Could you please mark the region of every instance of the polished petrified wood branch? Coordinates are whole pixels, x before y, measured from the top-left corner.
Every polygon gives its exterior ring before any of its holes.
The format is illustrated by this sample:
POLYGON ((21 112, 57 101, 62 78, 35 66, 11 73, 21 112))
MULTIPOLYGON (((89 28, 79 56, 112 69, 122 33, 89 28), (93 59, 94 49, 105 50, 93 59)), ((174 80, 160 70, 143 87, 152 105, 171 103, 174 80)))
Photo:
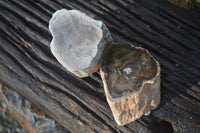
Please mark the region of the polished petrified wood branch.
POLYGON ((115 119, 118 125, 124 125, 139 118, 144 114, 154 109, 159 105, 160 101, 160 66, 158 62, 154 60, 152 56, 150 55, 148 51, 138 47, 134 47, 127 43, 125 44, 114 44, 108 47, 104 54, 101 70, 101 76, 103 80, 104 87, 108 102, 110 106, 113 113, 115 119))
POLYGON ((100 59, 103 51, 106 44, 112 43, 113 40, 108 30, 102 21, 95 20, 89 17, 85 14, 77 10, 69 10, 63 9, 55 12, 52 17, 49 24, 49 29, 53 36, 53 39, 50 45, 52 53, 56 58, 67 70, 80 77, 84 77, 98 70, 100 65, 99 64, 100 59))

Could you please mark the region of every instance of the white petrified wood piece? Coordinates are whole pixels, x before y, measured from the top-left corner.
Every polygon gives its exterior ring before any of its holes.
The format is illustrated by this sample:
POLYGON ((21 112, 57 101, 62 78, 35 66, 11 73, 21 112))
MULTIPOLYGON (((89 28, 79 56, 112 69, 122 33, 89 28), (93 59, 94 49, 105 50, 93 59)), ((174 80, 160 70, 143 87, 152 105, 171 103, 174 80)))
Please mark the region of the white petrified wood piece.
POLYGON ((104 24, 100 21, 96 20, 77 10, 69 10, 63 9, 55 12, 50 20, 49 24, 49 28, 51 33, 53 37, 50 47, 53 54, 56 58, 67 70, 80 77, 85 77, 99 69, 100 58, 101 58, 105 45, 114 42, 108 30, 104 24))
POLYGON ((142 115, 150 113, 151 110, 156 109, 160 102, 160 66, 158 62, 150 55, 148 51, 142 48, 138 47, 134 47, 127 43, 123 44, 114 44, 108 47, 105 52, 102 59, 102 65, 100 70, 101 76, 103 80, 104 88, 106 94, 107 100, 116 121, 118 125, 122 126, 141 117, 142 115))

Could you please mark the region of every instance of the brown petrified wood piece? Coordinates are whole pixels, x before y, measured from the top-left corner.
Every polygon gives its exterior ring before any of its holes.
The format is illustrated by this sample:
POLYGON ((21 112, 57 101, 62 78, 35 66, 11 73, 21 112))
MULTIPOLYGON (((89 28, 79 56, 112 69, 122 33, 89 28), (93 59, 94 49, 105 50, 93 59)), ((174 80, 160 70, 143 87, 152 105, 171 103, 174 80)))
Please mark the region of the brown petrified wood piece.
POLYGON ((116 43, 109 47, 105 52, 103 56, 101 71, 101 76, 103 80, 104 88, 106 94, 107 100, 109 104, 115 119, 118 125, 124 125, 139 118, 144 114, 154 109, 159 105, 160 101, 160 66, 158 62, 150 55, 148 51, 142 48, 138 47, 134 47, 127 43, 121 44, 116 43))
POLYGON ((135 133, 139 132, 144 133, 199 133, 200 129, 200 56, 200 15, 199 10, 188 10, 176 7, 167 1, 159 0, 90 0, 81 1, 81 0, 18 0, 0 0, 0 81, 11 89, 13 89, 21 95, 26 98, 53 119, 59 123, 71 133, 85 133, 89 132, 102 133, 135 133), (52 37, 48 28, 50 20, 54 12, 63 8, 80 10, 95 19, 102 20, 108 27, 114 39, 119 42, 129 42, 135 46, 139 46, 147 49, 160 64, 161 68, 161 101, 159 106, 147 116, 144 116, 124 126, 118 126, 115 121, 106 99, 101 78, 98 72, 91 75, 85 78, 78 78, 64 69, 58 62, 51 53, 49 44, 51 43, 52 37))

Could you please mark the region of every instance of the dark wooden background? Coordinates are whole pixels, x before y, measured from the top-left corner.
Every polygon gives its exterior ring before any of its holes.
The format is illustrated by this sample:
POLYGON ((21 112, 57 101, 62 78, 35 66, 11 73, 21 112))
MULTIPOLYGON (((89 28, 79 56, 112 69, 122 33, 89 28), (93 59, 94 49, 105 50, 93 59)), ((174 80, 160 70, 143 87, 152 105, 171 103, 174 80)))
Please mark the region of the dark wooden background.
POLYGON ((173 5, 164 0, 61 0, 0 0, 0 81, 18 92, 37 106, 47 114, 65 127, 70 132, 80 133, 95 132, 103 133, 119 132, 130 133, 128 132, 150 133, 165 132, 200 133, 200 10, 189 10, 180 8, 173 5), (136 46, 141 46, 149 50, 152 55, 161 63, 161 93, 162 97, 160 106, 155 110, 149 116, 145 116, 123 127, 119 127, 115 122, 106 100, 101 79, 98 72, 89 77, 81 79, 76 77, 64 69, 56 60, 51 53, 49 46, 52 37, 48 29, 48 23, 53 13, 57 10, 62 8, 71 9, 78 9, 97 19, 104 21, 110 30, 115 40, 121 42, 130 42, 136 46))

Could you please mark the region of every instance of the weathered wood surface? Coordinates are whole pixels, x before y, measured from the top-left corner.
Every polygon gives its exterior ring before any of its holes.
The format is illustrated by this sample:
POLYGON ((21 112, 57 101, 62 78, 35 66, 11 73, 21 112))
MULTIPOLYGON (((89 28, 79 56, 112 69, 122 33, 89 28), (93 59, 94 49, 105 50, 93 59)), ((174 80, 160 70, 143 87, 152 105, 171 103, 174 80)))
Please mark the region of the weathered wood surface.
POLYGON ((61 124, 71 132, 79 133, 80 132, 140 132, 144 133, 149 132, 169 132, 172 130, 183 133, 194 133, 200 132, 200 18, 200 10, 189 10, 178 8, 163 0, 122 0, 87 0, 83 1, 79 0, 17 0, 0 0, 0 81, 21 94, 36 105, 54 119, 61 124), (48 23, 54 11, 62 8, 71 9, 78 9, 99 20, 103 20, 110 30, 115 40, 122 42, 130 42, 136 46, 141 46, 148 49, 153 56, 161 63, 161 103, 159 107, 148 116, 144 116, 134 122, 122 127, 117 126, 106 101, 101 79, 98 73, 86 78, 81 79, 74 76, 65 70, 56 60, 50 52, 49 45, 52 37, 48 29, 48 23))

